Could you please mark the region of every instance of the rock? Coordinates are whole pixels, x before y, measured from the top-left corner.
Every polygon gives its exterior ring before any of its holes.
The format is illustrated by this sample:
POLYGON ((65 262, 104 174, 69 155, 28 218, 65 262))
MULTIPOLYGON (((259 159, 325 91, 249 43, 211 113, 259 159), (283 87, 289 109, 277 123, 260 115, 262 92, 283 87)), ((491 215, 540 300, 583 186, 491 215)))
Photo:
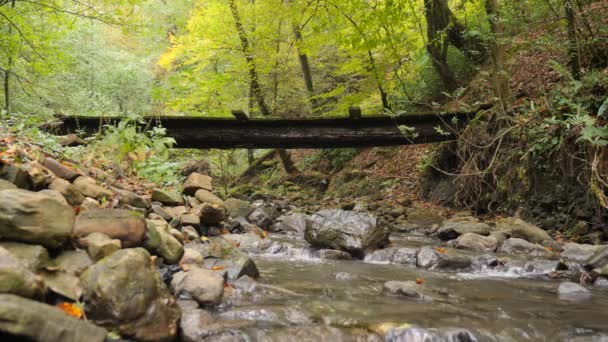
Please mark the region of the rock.
POLYGON ((584 262, 584 268, 588 271, 592 271, 598 275, 604 276, 608 276, 608 246, 602 246, 602 248, 598 249, 591 257, 584 262))
POLYGON ((8 293, 30 298, 42 298, 46 292, 46 287, 42 279, 36 275, 8 251, 0 246, 0 293, 8 293))
POLYGON ((32 182, 28 173, 24 170, 20 166, 12 164, 4 164, 0 163, 0 178, 9 182, 13 184, 18 188, 28 190, 32 190, 33 186, 32 182))
POLYGON ((260 251, 261 244, 263 240, 259 235, 252 233, 246 233, 242 234, 226 234, 221 236, 220 238, 229 242, 236 246, 241 250, 246 253, 259 253, 260 251))
POLYGON ((183 214, 185 215, 181 215, 180 219, 183 226, 191 226, 196 228, 200 227, 200 217, 199 215, 189 214, 183 214))
POLYGON ((49 290, 54 293, 58 294, 75 302, 78 302, 82 296, 83 290, 78 277, 72 274, 67 273, 62 271, 56 272, 43 272, 40 274, 49 290))
POLYGON ((473 233, 466 233, 461 235, 455 240, 454 247, 461 249, 465 249, 469 250, 487 252, 492 252, 496 250, 498 244, 498 240, 492 236, 484 236, 473 233))
POLYGON ((388 243, 388 238, 390 231, 389 227, 384 223, 371 214, 352 211, 334 210, 323 210, 311 216, 307 223, 305 234, 305 238, 313 247, 334 249, 341 250, 360 255, 366 250, 380 247, 388 243))
POLYGON ((303 239, 305 234, 306 228, 306 223, 309 217, 305 214, 299 213, 293 213, 288 215, 280 217, 279 222, 275 225, 277 226, 276 230, 289 234, 291 234, 299 238, 303 239))
POLYGON ((350 273, 344 272, 339 272, 335 274, 335 276, 336 280, 343 281, 350 281, 354 278, 353 277, 350 273))
POLYGON ((234 198, 229 198, 224 202, 224 206, 227 211, 229 216, 234 218, 241 217, 248 217, 253 210, 251 203, 247 201, 234 198))
POLYGON ((441 342, 445 341, 454 342, 475 342, 479 340, 473 333, 468 330, 462 329, 453 329, 441 332, 434 329, 425 329, 413 327, 406 327, 404 328, 392 329, 385 334, 385 342, 441 342))
POLYGON ((80 206, 80 214, 82 214, 88 211, 98 209, 101 207, 101 204, 97 201, 91 198, 87 197, 85 197, 85 198, 81 205, 80 206))
POLYGON ((202 256, 201 253, 196 250, 192 248, 184 248, 184 253, 181 260, 180 260, 179 264, 183 266, 186 265, 191 265, 202 266, 204 261, 202 256))
POLYGON ((323 249, 318 251, 319 258, 323 260, 352 260, 352 256, 348 253, 343 251, 338 250, 324 249, 323 249))
POLYGON ((529 254, 535 256, 541 256, 549 254, 543 247, 529 242, 525 240, 517 238, 511 238, 506 240, 498 250, 499 253, 508 254, 529 254))
POLYGON ((496 222, 496 230, 503 233, 509 237, 523 239, 533 243, 541 243, 544 241, 548 241, 552 240, 549 234, 545 231, 520 219, 512 218, 503 218, 496 222))
POLYGON ((184 249, 181 243, 169 233, 169 225, 164 221, 146 220, 147 231, 146 232, 146 237, 144 243, 144 247, 153 254, 160 256, 168 264, 175 264, 179 262, 184 253, 184 249))
POLYGON ((81 175, 81 174, 63 165, 56 160, 52 158, 46 157, 43 162, 42 165, 49 169, 53 173, 54 173, 56 177, 72 182, 81 175))
POLYGON ((137 208, 148 209, 151 207, 151 202, 147 199, 132 192, 114 187, 111 187, 111 189, 116 195, 119 200, 120 204, 126 205, 137 208))
POLYGON ((107 333, 106 330, 96 326, 92 323, 69 316, 62 311, 52 306, 12 295, 0 294, 0 332, 21 337, 13 340, 20 340, 26 338, 32 341, 40 341, 51 342, 55 341, 68 342, 79 342, 83 341, 92 342, 105 342, 107 333))
POLYGON ((226 219, 225 212, 224 208, 217 204, 202 203, 200 210, 200 222, 204 224, 213 226, 218 224, 226 219))
POLYGON ((65 250, 51 262, 58 266, 56 267, 61 271, 70 274, 78 276, 93 264, 93 260, 89 256, 87 252, 83 250, 65 250))
POLYGON ((200 252, 204 259, 204 266, 208 269, 218 269, 225 270, 229 280, 235 280, 246 275, 255 278, 259 278, 259 272, 253 260, 241 251, 232 243, 220 238, 214 238, 210 244, 198 244, 191 246, 200 252))
POLYGON ((248 220, 252 223, 265 230, 268 230, 270 227, 274 222, 272 218, 264 209, 265 208, 257 208, 253 210, 248 217, 248 220))
POLYGON ((184 204, 183 199, 179 194, 164 190, 156 188, 152 190, 152 201, 159 202, 165 205, 172 206, 179 206, 184 204))
POLYGON ((174 339, 177 333, 177 326, 180 315, 180 310, 167 288, 152 261, 149 253, 142 248, 120 250, 103 259, 89 268, 80 277, 84 290, 84 300, 88 318, 100 325, 118 329, 122 334, 140 341, 161 341, 174 339))
POLYGON ((216 204, 217 205, 223 207, 224 205, 224 201, 209 191, 204 189, 200 189, 202 190, 198 190, 195 194, 195 198, 201 202, 202 203, 216 204))
POLYGON ((472 220, 462 219, 464 218, 458 218, 457 221, 450 220, 443 224, 443 226, 438 230, 437 235, 441 240, 446 241, 452 240, 457 238, 462 235, 468 233, 472 233, 484 236, 487 236, 491 233, 492 229, 490 226, 482 222, 476 222, 472 220))
POLYGON ((61 193, 57 191, 48 189, 45 189, 37 192, 40 194, 42 194, 47 195, 54 198, 58 201, 65 205, 65 206, 69 206, 70 205, 61 193))
POLYGON ((186 226, 182 228, 182 233, 185 241, 196 241, 200 239, 200 235, 199 234, 195 228, 191 226, 186 226))
MULTIPOLYGON (((171 213, 167 211, 164 207, 158 204, 152 204, 151 208, 152 212, 158 215, 167 221, 171 221, 174 217, 171 213)), ((187 208, 183 207, 181 207, 185 209, 187 208)), ((180 215, 175 216, 176 217, 180 215)))
POLYGON ((77 216, 74 228, 73 235, 79 238, 95 232, 103 233, 113 239, 117 239, 121 240, 122 246, 126 248, 141 246, 145 236, 146 230, 145 220, 143 219, 142 215, 136 212, 122 209, 96 209, 89 210, 77 216))
POLYGON ((74 222, 74 212, 72 208, 62 203, 51 196, 17 189, 18 190, 5 190, 1 192, 0 201, 0 238, 42 245, 48 248, 57 248, 67 241, 71 233, 74 222))
POLYGON ((184 206, 177 206, 175 207, 165 207, 164 206, 163 211, 168 215, 169 219, 166 219, 165 216, 161 215, 165 220, 170 221, 180 218, 183 215, 188 214, 188 209, 184 206))
POLYGON ((50 184, 48 189, 58 191, 64 197, 71 206, 78 206, 82 204, 85 199, 84 195, 77 190, 75 186, 74 186, 66 180, 59 178, 55 178, 51 184, 50 184))
POLYGON ((599 245, 593 245, 573 243, 571 242, 563 245, 563 249, 560 255, 563 258, 569 260, 574 261, 578 263, 583 264, 595 254, 602 249, 607 249, 607 246, 599 245))
POLYGON ((203 189, 209 191, 213 191, 212 178, 206 175, 194 172, 189 175, 186 181, 183 186, 184 193, 191 195, 195 195, 196 191, 203 189))
POLYGON ((435 225, 439 225, 445 220, 442 216, 431 210, 423 207, 415 207, 409 209, 407 213, 407 221, 412 224, 420 228, 429 228, 435 225))
POLYGON ((76 190, 84 195, 84 196, 92 198, 96 200, 101 200, 104 198, 108 199, 112 197, 112 193, 108 190, 97 184, 95 180, 91 178, 83 176, 80 176, 74 180, 73 184, 76 190))
POLYGON ((417 254, 419 253, 419 249, 415 248, 395 247, 389 247, 391 248, 380 249, 366 255, 364 259, 366 262, 379 263, 388 263, 410 265, 415 266, 417 262, 417 254))
POLYGON ((424 295, 419 291, 423 288, 414 281, 387 281, 383 286, 383 290, 389 294, 396 295, 410 299, 417 300, 429 300, 430 298, 424 295))
POLYGON ((589 290, 578 284, 570 282, 561 282, 558 288, 558 296, 560 300, 575 301, 587 300, 591 298, 591 293, 589 290))
POLYGON ((425 245, 420 251, 417 256, 417 266, 422 268, 431 269, 451 269, 451 270, 468 268, 471 265, 472 261, 469 257, 455 250, 439 248, 433 248, 425 245))
POLYGON ((181 298, 184 296, 192 298, 201 305, 213 305, 221 303, 224 291, 224 278, 217 272, 193 266, 186 272, 179 272, 174 275, 171 284, 171 288, 176 297, 181 298))
POLYGON ((101 233, 92 233, 83 238, 79 242, 80 245, 87 248, 88 253, 91 258, 96 261, 104 258, 121 249, 122 245, 120 240, 116 239, 112 239, 105 234, 101 233))
POLYGON ((239 336, 237 332, 231 330, 233 328, 238 328, 245 325, 240 321, 233 320, 231 321, 216 321, 210 313, 199 308, 197 302, 186 300, 179 300, 178 303, 182 312, 182 316, 180 322, 180 326, 181 336, 184 342, 203 342, 205 341, 244 342, 248 340, 243 337, 239 336))
POLYGON ((4 190, 17 189, 18 189, 18 187, 12 183, 3 179, 0 179, 0 191, 4 190))
POLYGON ((47 188, 51 183, 55 177, 53 173, 45 167, 37 162, 33 161, 22 165, 21 167, 24 171, 28 173, 31 184, 33 190, 38 191, 47 188))
POLYGON ((0 244, 0 248, 3 248, 7 251, 23 265, 29 270, 35 273, 41 270, 49 264, 49 255, 47 250, 43 246, 26 244, 22 243, 2 241, 0 244))

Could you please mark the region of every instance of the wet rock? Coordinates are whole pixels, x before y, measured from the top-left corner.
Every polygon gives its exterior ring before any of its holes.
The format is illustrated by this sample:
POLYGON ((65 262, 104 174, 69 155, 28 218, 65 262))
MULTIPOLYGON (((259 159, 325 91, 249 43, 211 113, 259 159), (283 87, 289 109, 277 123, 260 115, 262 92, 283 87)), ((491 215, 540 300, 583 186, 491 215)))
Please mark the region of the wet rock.
POLYGON ((279 222, 275 225, 277 226, 276 231, 281 231, 281 232, 293 235, 299 238, 304 238, 305 233, 306 229, 306 223, 308 219, 308 215, 301 213, 291 213, 293 214, 286 215, 279 218, 279 222))
POLYGON ((206 175, 194 172, 189 175, 186 181, 183 186, 184 193, 191 195, 195 195, 196 191, 203 189, 209 191, 213 191, 212 178, 206 175))
POLYGON ((324 249, 323 249, 318 251, 319 258, 323 260, 352 260, 352 256, 348 253, 343 251, 338 250, 324 249))
POLYGON ((178 306, 166 287, 160 275, 153 264, 149 253, 144 248, 122 249, 116 252, 87 269, 80 278, 84 289, 84 300, 88 318, 100 325, 116 328, 124 335, 143 341, 155 341, 170 340, 175 339, 180 311, 178 306))
POLYGON ((42 298, 46 292, 46 287, 42 279, 36 275, 22 264, 20 261, 5 249, 0 246, 0 293, 16 294, 17 295, 30 298, 42 298))
POLYGON ((272 218, 266 211, 264 208, 257 208, 253 210, 248 217, 248 220, 252 223, 265 230, 268 230, 270 227, 274 222, 272 218))
POLYGON ((175 237, 170 234, 168 224, 164 221, 150 220, 146 220, 146 226, 147 228, 143 245, 150 252, 163 258, 164 261, 168 264, 175 264, 179 262, 184 253, 184 249, 182 245, 175 237))
POLYGON ((261 341, 269 342, 296 341, 378 341, 366 333, 362 333, 355 335, 348 334, 346 332, 334 327, 323 325, 307 325, 305 326, 291 326, 274 329, 268 333, 260 331, 258 335, 261 341))
POLYGON ((578 284, 570 282, 561 282, 558 288, 558 296, 560 300, 575 301, 587 300, 587 299, 591 298, 591 293, 589 290, 578 284))
POLYGON ((496 221, 496 227, 497 231, 501 232, 512 238, 517 238, 526 240, 532 243, 541 243, 544 241, 548 241, 552 240, 549 234, 545 231, 535 226, 520 219, 512 218, 504 218, 496 221))
POLYGON ((598 245, 579 244, 570 242, 563 245, 560 255, 562 258, 573 261, 583 264, 600 250, 603 249, 608 249, 608 246, 598 245))
POLYGON ((452 270, 469 268, 472 262, 471 258, 455 250, 439 248, 434 248, 426 246, 421 249, 417 256, 417 266, 422 268, 431 269, 450 269, 452 270))
POLYGON ((422 286, 413 281, 387 281, 383 286, 383 290, 387 293, 415 300, 430 300, 430 298, 426 296, 421 293, 422 286))
POLYGON ((305 239, 314 247, 342 250, 360 255, 366 250, 380 247, 387 244, 390 231, 389 227, 384 223, 371 214, 352 211, 334 210, 323 210, 311 216, 307 222, 305 234, 305 239))
POLYGON ((593 271, 594 274, 602 276, 608 276, 608 247, 604 245, 604 247, 597 250, 584 264, 585 270, 589 271, 593 271))
POLYGON ((120 240, 116 239, 112 239, 105 234, 101 233, 92 233, 81 239, 80 239, 79 243, 82 247, 86 247, 89 255, 92 259, 96 261, 104 258, 121 249, 122 245, 120 240))
POLYGON ((56 257, 52 262, 56 265, 59 270, 68 274, 79 276, 83 272, 91 265, 93 264, 93 260, 89 256, 87 252, 83 250, 66 250, 56 257))
POLYGON ((604 289, 608 289, 608 279, 607 279, 603 277, 597 277, 593 283, 593 286, 599 288, 604 289))
POLYGON ((217 205, 223 207, 224 205, 224 201, 209 191, 208 190, 200 189, 202 190, 198 190, 195 194, 195 198, 201 202, 202 203, 216 204, 217 205))
POLYGON ((66 180, 59 178, 55 178, 51 184, 49 185, 49 189, 57 191, 63 195, 63 196, 71 206, 78 206, 82 204, 85 199, 84 195, 78 191, 76 187, 66 180))
POLYGON ((3 179, 0 179, 0 191, 5 190, 14 189, 18 189, 18 187, 12 183, 3 179))
POLYGON ((247 253, 257 253, 261 251, 260 244, 263 239, 259 235, 251 233, 247 233, 243 234, 226 234, 221 236, 220 238, 229 242, 236 246, 241 250, 247 253))
POLYGON ((375 251, 366 255, 364 259, 366 262, 387 263, 410 265, 415 266, 417 262, 417 254, 419 253, 419 249, 415 248, 395 247, 387 248, 375 251))
POLYGON ((142 215, 136 212, 122 209, 94 209, 84 212, 77 216, 74 228, 73 235, 80 238, 96 232, 105 234, 111 238, 121 240, 122 246, 126 248, 141 246, 145 236, 146 230, 146 226, 145 221, 142 215))
POLYGON ((253 210, 251 203, 247 201, 234 198, 229 198, 223 203, 230 217, 236 218, 239 217, 248 217, 253 210))
POLYGON ((227 274, 228 279, 235 280, 246 275, 255 278, 259 278, 259 272, 253 260, 241 251, 232 243, 220 238, 214 238, 210 244, 195 244, 191 246, 200 252, 204 259, 204 266, 208 269, 213 269, 224 270, 227 274))
POLYGON ((505 241, 499 249, 498 253, 509 254, 529 254, 535 256, 542 256, 548 254, 547 250, 541 246, 534 244, 522 239, 516 238, 510 238, 505 241))
POLYGON ((344 272, 339 272, 335 274, 335 276, 336 280, 343 281, 350 281, 354 278, 353 277, 350 273, 344 272))
POLYGON ((118 199, 120 204, 131 206, 137 208, 148 209, 152 206, 150 200, 129 191, 112 187, 110 188, 115 194, 118 199))
POLYGON ((81 176, 81 174, 63 165, 55 159, 47 157, 44 160, 42 164, 44 166, 48 169, 55 174, 56 177, 72 182, 77 178, 81 176))
POLYGON ((473 218, 456 218, 448 221, 438 230, 437 235, 441 240, 446 241, 452 240, 457 238, 462 235, 469 233, 472 233, 484 236, 486 236, 490 234, 492 230, 490 226, 482 222, 478 222, 473 218))
POLYGON ((156 188, 152 190, 152 201, 158 202, 170 206, 179 206, 183 204, 183 199, 179 194, 166 190, 156 188))
POLYGON ((466 342, 474 342, 478 341, 474 334, 467 330, 463 329, 455 329, 442 332, 432 329, 427 329, 412 327, 413 328, 395 329, 388 332, 385 337, 385 342, 466 342))
POLYGON ((194 266, 191 266, 187 272, 179 272, 174 275, 171 284, 171 288, 176 297, 181 298, 190 298, 202 305, 212 305, 219 304, 222 299, 224 291, 224 279, 220 273, 194 266))
POLYGON ((216 225, 225 220, 226 219, 225 212, 224 208, 217 204, 202 203, 200 210, 200 220, 202 224, 209 225, 216 225))
POLYGON ((71 233, 74 222, 74 212, 72 208, 62 203, 49 195, 16 189, 18 190, 5 190, 1 192, 0 201, 0 238, 42 245, 48 248, 57 248, 67 241, 71 233))
POLYGON ((88 211, 92 210, 99 209, 101 206, 99 202, 91 198, 87 197, 86 196, 84 200, 80 206, 80 214, 82 214, 88 211))
POLYGON ((487 252, 492 252, 496 250, 498 243, 497 239, 492 236, 484 236, 473 233, 466 233, 459 236, 454 242, 454 247, 461 249, 465 249, 469 250, 487 252))
POLYGON ((35 273, 47 266, 49 263, 49 253, 43 246, 26 244, 22 243, 2 241, 0 244, 0 248, 3 248, 16 258, 19 262, 29 270, 35 273))
POLYGON ((32 341, 44 341, 79 342, 83 341, 92 342, 105 342, 107 333, 106 330, 88 322, 70 316, 55 307, 45 304, 12 295, 0 294, 0 332, 6 333, 15 336, 20 336, 20 340, 26 338, 32 341))
POLYGON ((215 341, 236 342, 241 341, 246 342, 245 338, 240 336, 233 328, 243 326, 242 322, 236 321, 218 321, 208 312, 199 308, 197 303, 193 301, 179 300, 178 303, 182 312, 182 316, 180 322, 180 326, 181 336, 184 342, 208 342, 215 341))
POLYGON ((83 176, 80 176, 74 180, 73 184, 76 190, 84 195, 84 196, 92 198, 96 200, 101 200, 104 198, 108 199, 112 197, 112 193, 108 190, 97 184, 95 180, 91 178, 83 176))

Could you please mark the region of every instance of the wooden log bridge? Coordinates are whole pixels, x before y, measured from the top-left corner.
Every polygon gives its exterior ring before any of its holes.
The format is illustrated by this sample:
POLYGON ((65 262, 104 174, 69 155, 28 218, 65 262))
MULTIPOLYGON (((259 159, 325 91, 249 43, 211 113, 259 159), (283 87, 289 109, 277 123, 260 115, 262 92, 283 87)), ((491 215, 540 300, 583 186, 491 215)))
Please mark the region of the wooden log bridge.
MULTIPOLYGON (((245 113, 238 111, 233 112, 234 118, 182 117, 173 116, 147 117, 137 124, 143 129, 149 129, 159 124, 167 130, 167 136, 174 138, 177 143, 176 148, 217 149, 248 148, 333 148, 387 146, 432 143, 453 140, 458 132, 467 125, 477 112, 427 113, 402 114, 394 116, 362 116, 359 108, 351 108, 349 117, 327 118, 305 118, 291 119, 271 118, 249 119, 245 113)), ((122 119, 115 117, 109 118, 74 116, 60 117, 57 134, 65 134, 83 132, 87 134, 93 134, 106 124, 115 125, 122 119)))

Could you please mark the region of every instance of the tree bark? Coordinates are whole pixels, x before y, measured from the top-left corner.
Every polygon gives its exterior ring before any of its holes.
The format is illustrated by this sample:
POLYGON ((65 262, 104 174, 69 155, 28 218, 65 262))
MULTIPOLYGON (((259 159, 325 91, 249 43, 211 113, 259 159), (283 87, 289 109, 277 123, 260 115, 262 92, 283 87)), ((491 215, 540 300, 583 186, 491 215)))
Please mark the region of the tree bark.
MULTIPOLYGON (((13 58, 10 51, 7 62, 7 67, 4 71, 4 95, 5 109, 8 114, 11 110, 11 98, 10 85, 11 74, 13 63, 13 58)), ((8 36, 11 36, 12 32, 12 27, 10 24, 8 27, 8 36)), ((15 0, 11 0, 11 8, 15 8, 15 0)))
POLYGON ((295 25, 294 24, 293 29, 299 61, 302 71, 305 86, 309 96, 314 96, 314 86, 311 69, 308 56, 307 54, 303 52, 301 47, 303 43, 303 39, 302 34, 300 28, 295 25))
POLYGON ((490 48, 490 52, 493 70, 493 84, 495 96, 499 101, 504 114, 510 111, 511 98, 511 94, 509 82, 509 73, 505 66, 506 54, 504 45, 501 40, 504 39, 504 29, 500 15, 500 0, 486 0, 486 12, 488 16, 489 22, 493 37, 489 44, 490 48))
POLYGON ((281 163, 284 169, 287 174, 291 175, 299 173, 299 171, 295 165, 289 153, 286 149, 278 149, 277 152, 281 161, 281 163))
POLYGON ((568 48, 569 55, 568 62, 572 75, 576 80, 580 79, 582 67, 580 61, 578 41, 576 25, 576 14, 572 0, 565 0, 564 5, 568 30, 568 37, 569 41, 568 48))
POLYGON ((237 31, 241 42, 241 46, 247 62, 250 76, 251 90, 255 99, 256 99, 259 109, 262 115, 267 116, 271 115, 271 112, 264 98, 259 79, 259 76, 251 49, 249 39, 242 23, 236 2, 236 0, 228 0, 237 31))

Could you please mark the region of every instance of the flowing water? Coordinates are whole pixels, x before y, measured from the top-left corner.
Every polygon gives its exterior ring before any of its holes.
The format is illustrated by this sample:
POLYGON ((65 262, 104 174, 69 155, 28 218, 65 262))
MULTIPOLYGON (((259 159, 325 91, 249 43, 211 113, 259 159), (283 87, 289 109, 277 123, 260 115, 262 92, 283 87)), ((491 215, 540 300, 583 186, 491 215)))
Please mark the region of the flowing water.
MULTIPOLYGON (((557 262, 526 256, 508 260, 502 267, 482 268, 467 272, 449 271, 431 271, 405 265, 381 264, 362 261, 333 261, 316 259, 304 241, 276 239, 290 248, 253 255, 261 274, 254 291, 246 291, 232 297, 232 306, 220 315, 228 319, 243 319, 257 322, 248 331, 253 340, 334 341, 367 340, 385 340, 377 334, 386 334, 386 327, 418 327, 398 341, 526 341, 608 341, 608 290, 593 289, 591 299, 582 301, 566 301, 558 299, 557 288, 560 282, 545 275, 557 262), (417 279, 428 300, 414 300, 383 293, 383 284, 388 281, 411 281, 417 279)), ((423 237, 402 236, 393 240, 394 245, 413 247, 436 243, 423 237)))

